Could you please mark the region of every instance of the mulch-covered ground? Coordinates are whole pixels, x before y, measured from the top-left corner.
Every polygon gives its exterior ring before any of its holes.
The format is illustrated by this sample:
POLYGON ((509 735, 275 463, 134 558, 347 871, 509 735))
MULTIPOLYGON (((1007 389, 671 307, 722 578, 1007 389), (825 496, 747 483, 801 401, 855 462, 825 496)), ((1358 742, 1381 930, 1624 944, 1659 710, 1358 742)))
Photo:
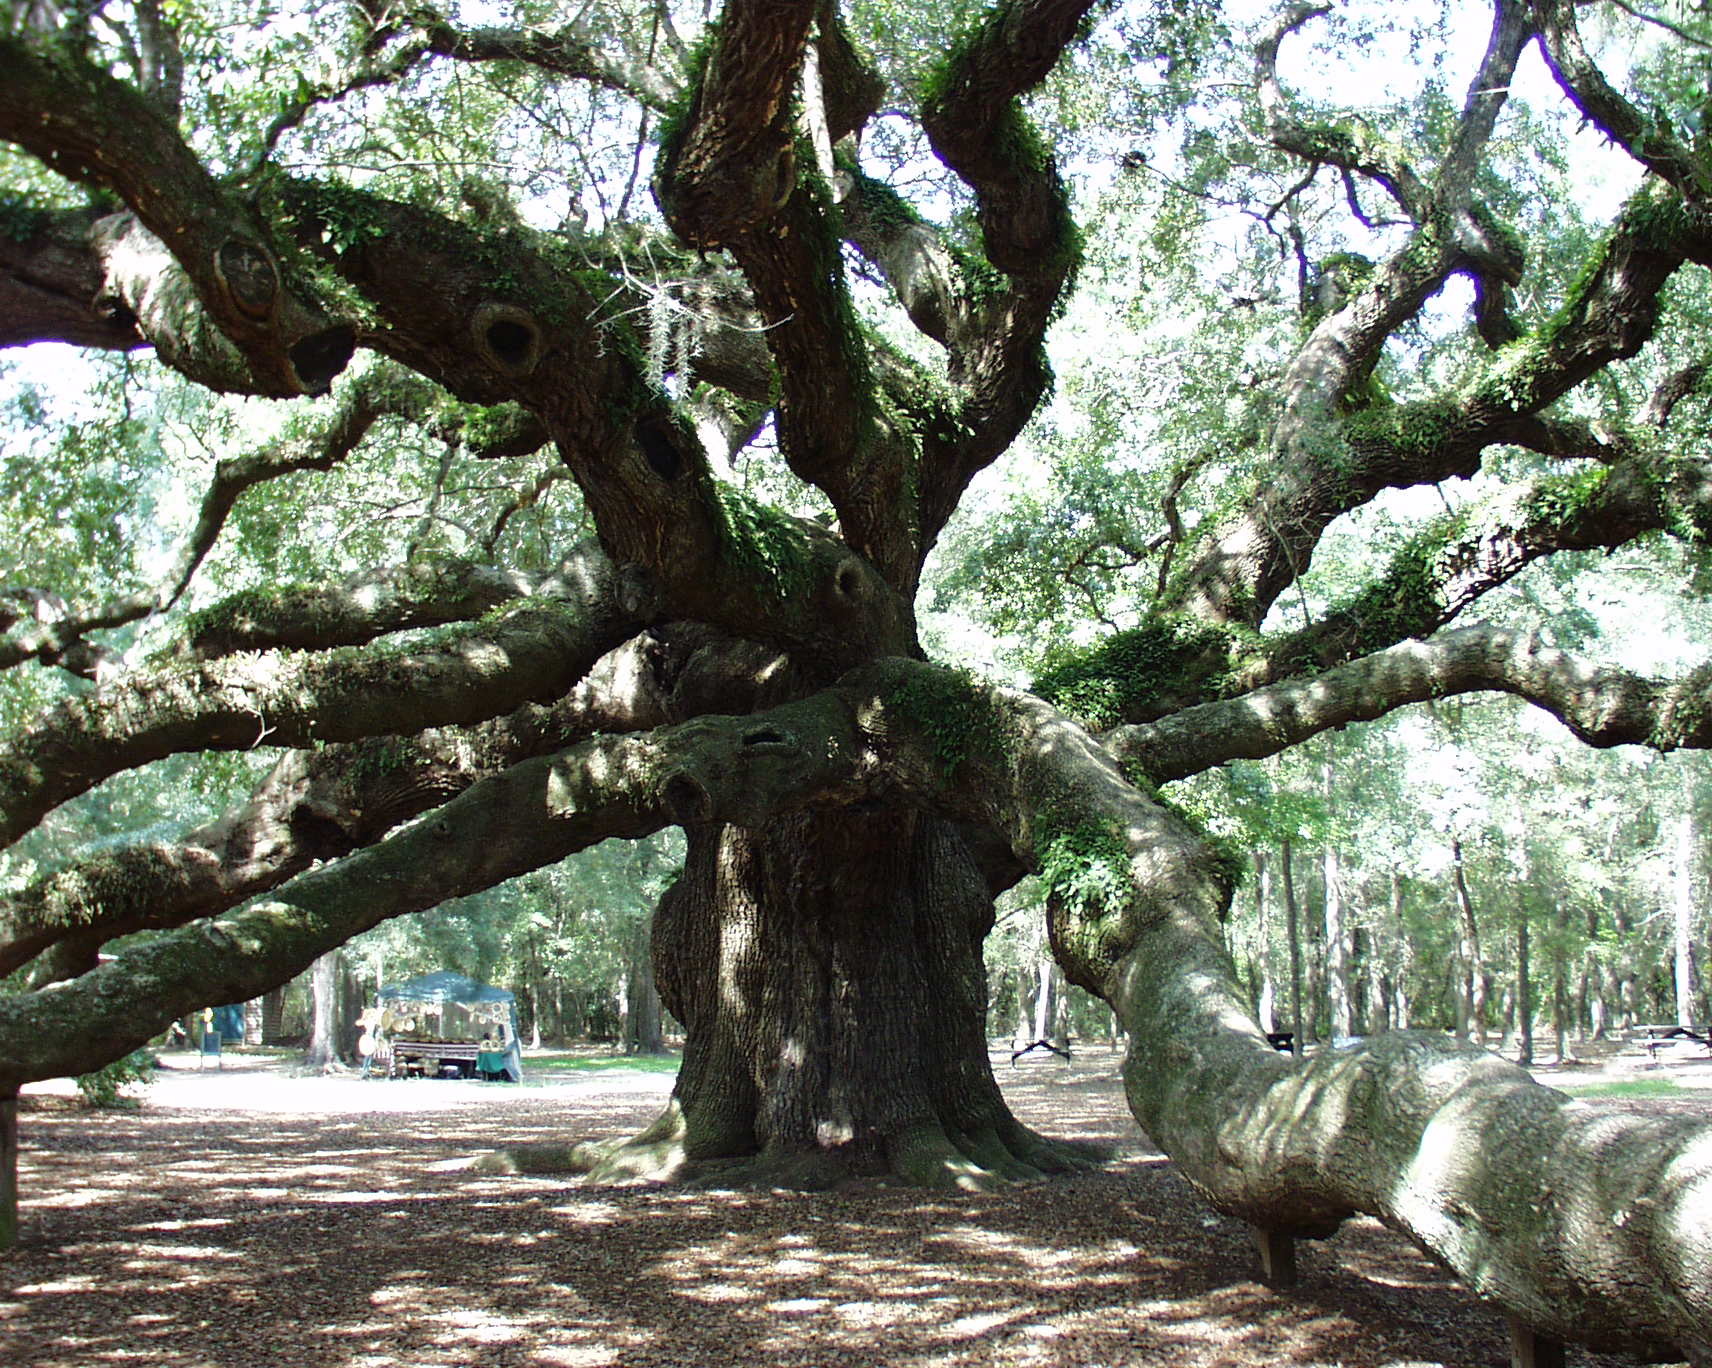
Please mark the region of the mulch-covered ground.
MULTIPOLYGON (((1116 1057, 1096 1048, 1071 1063, 1039 1059, 997 1069, 1016 1110, 1043 1132, 1115 1141, 1122 1157, 1095 1174, 988 1194, 931 1195, 880 1185, 824 1194, 587 1187, 558 1179, 480 1177, 456 1165, 482 1148, 561 1135, 595 1138, 634 1131, 656 1114, 671 1076, 636 1072, 566 1073, 524 1089, 474 1083, 291 1077, 278 1062, 229 1058, 219 1072, 181 1058, 137 1111, 88 1112, 62 1096, 27 1091, 21 1116, 24 1243, 0 1260, 0 1365, 347 1366, 515 1365, 829 1368, 833 1365, 1352 1365, 1508 1365, 1505 1325, 1397 1237, 1372 1222, 1353 1223, 1332 1242, 1300 1248, 1301 1286, 1282 1295, 1261 1286, 1245 1231, 1205 1209, 1128 1119, 1116 1079, 1116 1057)), ((1712 1089, 1648 1106, 1712 1106, 1712 1089)), ((1574 1366, 1618 1363, 1571 1350, 1574 1366)))

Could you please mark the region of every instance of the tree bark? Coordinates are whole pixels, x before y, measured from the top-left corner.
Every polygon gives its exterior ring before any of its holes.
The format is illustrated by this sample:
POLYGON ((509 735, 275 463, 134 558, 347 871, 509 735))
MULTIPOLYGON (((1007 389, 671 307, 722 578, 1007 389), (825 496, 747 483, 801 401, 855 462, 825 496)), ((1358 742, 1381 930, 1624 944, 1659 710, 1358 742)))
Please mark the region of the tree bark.
POLYGON ((339 1059, 337 1034, 338 983, 340 972, 341 951, 335 949, 319 957, 314 963, 311 973, 311 995, 312 1001, 310 1033, 305 1060, 306 1068, 317 1071, 328 1071, 339 1059))
POLYGON ((1034 980, 1032 1027, 1032 1041, 1046 1041, 1051 1040, 1056 1019, 1055 1007, 1057 1002, 1055 977, 1056 966, 1049 956, 1043 956, 1038 963, 1034 980))
POLYGON ((1524 1067, 1530 1067, 1533 1062, 1533 1008, 1530 972, 1530 940, 1528 914, 1525 902, 1519 901, 1517 909, 1516 950, 1517 955, 1516 1006, 1518 1049, 1518 1063, 1524 1067))
POLYGON ((664 1003, 687 1030, 683 1062, 670 1106, 652 1127, 599 1161, 595 1176, 661 1176, 718 1164, 762 1180, 816 1186, 850 1173, 891 1172, 923 1184, 967 1187, 1064 1168, 1068 1158, 1012 1118, 992 1077, 985 1043, 986 987, 979 949, 992 920, 991 898, 961 840, 940 822, 906 813, 859 814, 848 810, 795 816, 757 832, 735 827, 691 827, 685 873, 663 897, 654 921, 656 975, 664 1003))
POLYGON ((655 982, 650 931, 647 922, 640 922, 631 936, 625 990, 626 1007, 625 1038, 627 1052, 635 1054, 657 1055, 664 1052, 662 1002, 655 982))
POLYGON ((18 1095, 15 1089, 0 1091, 0 1250, 8 1249, 16 1243, 18 1234, 18 1191, 17 1187, 18 1137, 17 1119, 18 1095))
POLYGON ((1351 957, 1348 930, 1344 924, 1343 881, 1340 859, 1335 848, 1328 846, 1323 853, 1322 862, 1324 885, 1325 978, 1330 1033, 1334 1039, 1352 1037, 1355 1033, 1355 1013, 1351 982, 1351 957))
POLYGON ((1273 954, 1269 913, 1271 901, 1272 868, 1263 850, 1253 852, 1256 875, 1256 914, 1258 933, 1257 951, 1259 982, 1256 1004, 1258 1017, 1264 1029, 1271 1033, 1277 1030, 1277 998, 1276 977, 1272 965, 1273 954))
POLYGON ((262 1018, 260 1043, 265 1046, 274 1046, 280 1044, 284 1036, 283 1022, 286 988, 284 984, 268 991, 262 998, 262 1018))

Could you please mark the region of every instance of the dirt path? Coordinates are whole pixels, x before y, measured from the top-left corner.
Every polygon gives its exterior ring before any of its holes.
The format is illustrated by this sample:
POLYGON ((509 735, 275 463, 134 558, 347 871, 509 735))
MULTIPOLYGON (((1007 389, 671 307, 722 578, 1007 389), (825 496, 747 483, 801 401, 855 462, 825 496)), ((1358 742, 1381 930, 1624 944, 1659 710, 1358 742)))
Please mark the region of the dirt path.
MULTIPOLYGON (((184 1368, 374 1368, 485 1365, 580 1368, 918 1365, 1181 1365, 1234 1368, 1283 1363, 1417 1368, 1508 1364, 1503 1324, 1394 1235, 1366 1220, 1301 1253, 1302 1286, 1282 1296, 1258 1284, 1244 1230, 1203 1208, 1129 1120, 1116 1080, 1116 1058, 1095 1047, 1068 1065, 1047 1059, 996 1068, 1014 1108, 1039 1130, 1115 1142, 1122 1157, 1097 1174, 994 1194, 927 1195, 887 1186, 818 1195, 585 1187, 555 1179, 478 1177, 456 1166, 478 1150, 555 1133, 593 1138, 630 1132, 653 1117, 672 1081, 668 1073, 536 1074, 528 1086, 290 1077, 277 1062, 197 1072, 194 1057, 175 1058, 139 1111, 87 1113, 43 1085, 27 1092, 22 1121, 25 1243, 0 1261, 0 1364, 44 1368, 136 1363, 184 1368)), ((1712 1064, 1652 1070, 1697 1090, 1637 1106, 1712 1110, 1712 1064)), ((1588 1368, 1617 1362, 1571 1351, 1570 1363, 1588 1368)))

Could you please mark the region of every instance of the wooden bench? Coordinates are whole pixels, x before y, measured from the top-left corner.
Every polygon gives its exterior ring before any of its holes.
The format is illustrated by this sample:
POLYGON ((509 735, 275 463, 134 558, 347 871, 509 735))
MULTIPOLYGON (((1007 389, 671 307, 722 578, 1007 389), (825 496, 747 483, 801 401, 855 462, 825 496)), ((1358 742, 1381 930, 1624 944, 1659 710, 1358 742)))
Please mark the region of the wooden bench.
POLYGON ((1651 1061, 1656 1063, 1658 1047, 1676 1041, 1692 1041, 1704 1046, 1712 1046, 1712 1041, 1708 1035, 1677 1024, 1663 1023, 1659 1024, 1638 1024, 1631 1028, 1631 1036, 1647 1053, 1651 1061))
POLYGON ((1060 1048, 1043 1039, 1033 1042, 1025 1047, 1014 1050, 1011 1055, 1011 1066, 1015 1067, 1019 1058, 1037 1050, 1045 1050, 1061 1057, 1068 1062, 1072 1057, 1067 1043, 1065 1048, 1060 1048))

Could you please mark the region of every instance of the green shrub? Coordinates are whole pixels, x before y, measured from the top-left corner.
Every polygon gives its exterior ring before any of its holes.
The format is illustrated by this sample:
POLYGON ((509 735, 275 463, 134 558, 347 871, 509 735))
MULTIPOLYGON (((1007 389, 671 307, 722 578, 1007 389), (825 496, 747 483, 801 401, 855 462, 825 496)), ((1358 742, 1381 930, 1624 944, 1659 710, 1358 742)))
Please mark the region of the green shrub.
POLYGON ((75 1081, 85 1105, 98 1108, 109 1108, 134 1103, 137 1099, 126 1097, 127 1090, 146 1086, 151 1080, 158 1060, 147 1050, 140 1049, 107 1064, 98 1070, 78 1076, 75 1081))

